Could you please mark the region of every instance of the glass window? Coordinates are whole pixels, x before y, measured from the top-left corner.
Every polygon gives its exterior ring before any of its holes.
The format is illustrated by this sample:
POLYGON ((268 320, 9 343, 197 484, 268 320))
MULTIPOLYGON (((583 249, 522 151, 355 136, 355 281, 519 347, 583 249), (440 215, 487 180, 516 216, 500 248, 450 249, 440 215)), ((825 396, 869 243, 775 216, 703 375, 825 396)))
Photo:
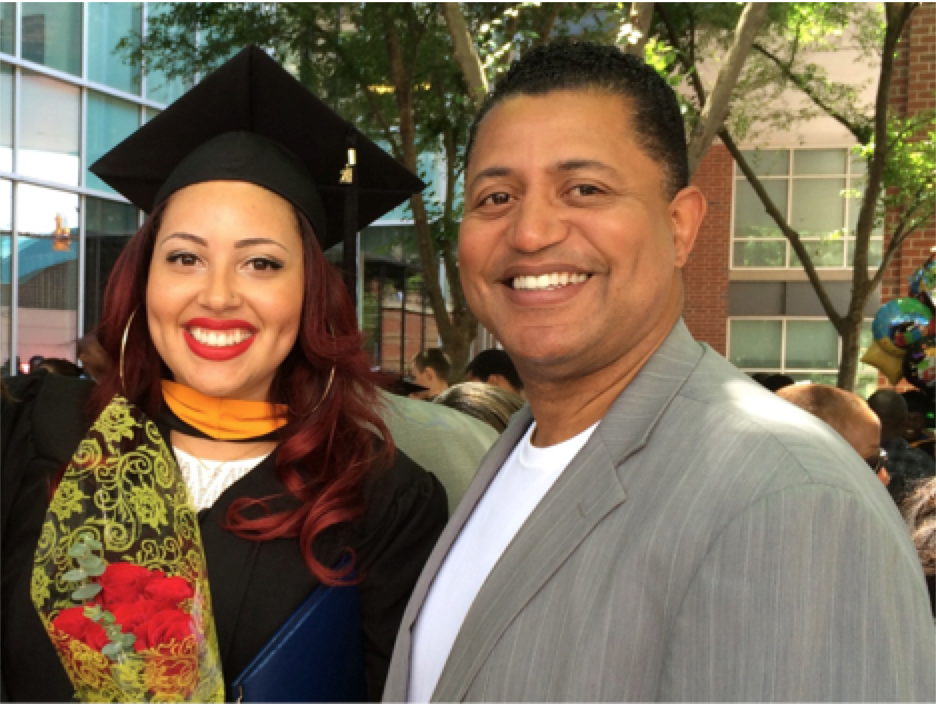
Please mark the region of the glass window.
MULTIPOLYGON (((139 108, 135 104, 94 91, 88 91, 87 152, 87 163, 89 167, 100 157, 136 130, 139 125, 139 108)), ((88 170, 86 177, 87 187, 111 192, 115 192, 95 175, 88 170)))
POLYGON ((737 366, 744 368, 779 368, 781 363, 782 331, 783 321, 777 320, 732 320, 730 324, 730 338, 731 362, 737 366))
MULTIPOLYGON (((868 267, 878 267, 882 261, 882 248, 883 243, 881 239, 873 239, 869 241, 868 256, 868 267)), ((854 266, 854 261, 856 240, 852 239, 847 239, 847 246, 848 266, 854 266)))
POLYGON ((18 260, 18 320, 17 353, 20 364, 27 364, 33 356, 54 357, 76 361, 75 346, 78 329, 78 235, 79 199, 77 195, 20 183, 17 188, 18 260))
POLYGON ((854 155, 850 153, 850 157, 849 161, 851 174, 854 176, 865 175, 867 171, 867 162, 864 157, 854 155))
MULTIPOLYGON (((863 177, 860 179, 852 179, 849 192, 852 195, 857 194, 858 197, 847 197, 848 230, 850 234, 854 234, 864 200, 864 194, 866 187, 866 183, 863 177)), ((883 236, 883 221, 877 221, 872 229, 872 236, 883 236)))
POLYGON ((10 376, 13 372, 11 361, 12 339, 12 229, 12 181, 0 180, 0 376, 10 376))
POLYGON ((144 110, 144 122, 148 122, 160 113, 160 111, 154 108, 146 107, 144 110))
POLYGON ((793 171, 794 175, 833 174, 844 174, 846 170, 846 164, 847 152, 842 149, 834 149, 824 150, 806 149, 794 151, 793 163, 794 167, 793 171))
POLYGON ((74 75, 81 76, 82 3, 74 2, 43 3, 39 2, 23 2, 22 7, 22 58, 74 75))
POLYGON ((7 64, 0 64, 0 170, 13 171, 13 122, 14 112, 13 108, 14 88, 14 72, 13 67, 7 64))
POLYGON ((23 69, 21 79, 20 132, 17 171, 25 175, 74 186, 79 185, 80 160, 81 104, 79 88, 55 79, 23 69))
MULTIPOLYGON (((192 81, 188 79, 176 78, 169 79, 163 71, 153 69, 146 71, 146 99, 168 105, 173 102, 192 86, 192 81)), ((172 7, 172 3, 159 3, 147 2, 146 6, 147 18, 153 18, 158 17, 169 12, 172 7)))
MULTIPOLYGON (((844 254, 845 243, 843 239, 809 240, 804 239, 803 243, 814 265, 818 268, 842 267, 844 254)), ((795 251, 790 247, 791 267, 801 267, 801 262, 795 251)))
POLYGON ((787 334, 785 368, 810 369, 837 369, 839 357, 838 335, 833 325, 828 321, 789 320, 787 324, 787 334))
POLYGON ((0 52, 13 55, 15 51, 15 2, 4 2, 0 4, 0 52))
MULTIPOLYGON (((736 182, 734 231, 736 237, 783 237, 781 230, 773 219, 767 212, 761 200, 752 187, 746 180, 736 182)), ((788 185, 786 179, 776 181, 763 181, 762 184, 769 197, 782 214, 786 214, 788 185)))
POLYGON ((790 225, 804 237, 825 235, 844 229, 844 212, 845 202, 842 196, 845 185, 845 179, 810 179, 806 180, 794 180, 791 219, 790 225))
MULTIPOLYGON (((786 150, 753 150, 742 152, 748 164, 757 176, 784 176, 788 174, 789 170, 789 152, 786 150)), ((735 171, 739 175, 743 175, 739 168, 735 171)))
POLYGON ((787 246, 785 241, 772 240, 768 241, 752 240, 736 241, 734 245, 734 266, 740 268, 769 268, 784 267, 787 246))
POLYGON ((137 230, 138 212, 134 206, 98 198, 88 197, 85 204, 85 229, 86 245, 85 268, 84 333, 93 329, 99 321, 102 308, 104 292, 111 272, 123 248, 137 230))
POLYGON ((113 88, 138 95, 140 91, 140 65, 129 65, 123 61, 123 57, 115 52, 115 48, 121 39, 142 31, 142 2, 90 2, 88 6, 88 65, 87 76, 89 80, 109 86, 113 88))

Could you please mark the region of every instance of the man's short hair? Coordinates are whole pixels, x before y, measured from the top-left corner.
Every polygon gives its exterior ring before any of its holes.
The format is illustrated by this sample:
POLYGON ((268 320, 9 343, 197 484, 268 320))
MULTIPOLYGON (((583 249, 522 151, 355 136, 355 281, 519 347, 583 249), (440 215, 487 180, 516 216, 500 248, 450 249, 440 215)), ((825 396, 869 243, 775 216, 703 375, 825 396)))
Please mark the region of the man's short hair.
POLYGON ((819 418, 844 436, 848 427, 855 419, 867 413, 867 405, 863 399, 855 394, 838 388, 820 384, 789 385, 777 391, 778 396, 819 418))
POLYGON ((523 383, 512 361, 507 352, 501 349, 489 349, 481 352, 466 366, 465 375, 486 383, 493 374, 501 375, 514 389, 523 390, 523 383))
POLYGON ((905 423, 908 413, 907 402, 898 392, 887 389, 877 391, 869 397, 868 404, 880 419, 882 424, 893 428, 905 423))
POLYGON ((634 135, 639 147, 663 169, 665 192, 670 199, 689 184, 688 154, 684 122, 675 92, 659 75, 640 58, 626 54, 614 46, 583 42, 560 41, 533 49, 514 62, 487 98, 472 124, 466 154, 466 164, 470 159, 478 128, 485 115, 498 104, 513 96, 537 96, 556 91, 600 90, 623 98, 632 112, 634 135))
POLYGON ((413 364, 419 372, 423 372, 428 368, 433 369, 438 377, 443 380, 447 380, 451 369, 451 362, 445 353, 439 348, 430 348, 416 355, 413 359, 413 364))

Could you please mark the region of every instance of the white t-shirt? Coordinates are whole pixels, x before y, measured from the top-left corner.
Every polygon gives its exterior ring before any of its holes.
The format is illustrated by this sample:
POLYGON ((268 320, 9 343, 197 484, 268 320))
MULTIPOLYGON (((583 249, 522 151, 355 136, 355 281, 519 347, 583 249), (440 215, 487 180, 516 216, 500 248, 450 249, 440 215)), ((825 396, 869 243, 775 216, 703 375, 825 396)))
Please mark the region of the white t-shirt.
POLYGON ((432 584, 413 629, 408 702, 429 702, 462 624, 474 600, 491 571, 521 527, 571 461, 586 443, 597 424, 565 442, 545 448, 533 447, 531 439, 536 426, 535 422, 509 457, 480 500, 455 541, 432 584))
POLYGON ((174 450, 180 470, 196 510, 200 511, 211 507, 224 491, 262 462, 267 455, 233 461, 206 460, 197 458, 174 446, 174 450))

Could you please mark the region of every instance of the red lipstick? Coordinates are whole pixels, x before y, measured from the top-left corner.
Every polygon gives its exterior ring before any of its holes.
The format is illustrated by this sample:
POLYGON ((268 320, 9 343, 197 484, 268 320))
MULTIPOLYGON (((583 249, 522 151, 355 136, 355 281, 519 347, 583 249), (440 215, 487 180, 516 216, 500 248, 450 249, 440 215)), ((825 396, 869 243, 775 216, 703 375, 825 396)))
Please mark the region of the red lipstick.
POLYGON ((226 361, 236 358, 248 350, 255 338, 256 328, 250 323, 240 320, 195 318, 184 324, 184 338, 190 349, 194 354, 204 359, 212 361, 226 361), (221 347, 212 346, 201 343, 192 336, 189 328, 198 328, 215 331, 224 331, 237 329, 250 331, 251 336, 236 345, 221 347))

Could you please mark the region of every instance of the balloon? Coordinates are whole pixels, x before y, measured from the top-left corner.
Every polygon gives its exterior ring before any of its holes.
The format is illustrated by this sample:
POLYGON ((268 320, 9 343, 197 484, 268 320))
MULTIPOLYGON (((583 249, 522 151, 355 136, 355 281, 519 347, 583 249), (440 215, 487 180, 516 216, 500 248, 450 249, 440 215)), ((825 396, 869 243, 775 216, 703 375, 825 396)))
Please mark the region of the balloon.
POLYGON ((875 367, 886 377, 891 384, 896 386, 900 381, 903 371, 904 352, 893 347, 889 339, 885 338, 873 342, 861 359, 862 363, 875 367), (889 345, 898 355, 894 355, 883 343, 889 345))
POLYGON ((898 298, 883 304, 878 311, 872 323, 872 333, 873 339, 878 340, 885 338, 894 340, 895 333, 902 326, 913 326, 918 325, 925 328, 933 318, 933 312, 924 304, 914 298, 898 298))
POLYGON ((931 390, 936 388, 936 338, 928 337, 913 345, 908 349, 903 361, 903 375, 907 382, 922 390, 931 390))
POLYGON ((914 272, 909 279, 909 292, 912 297, 932 307, 933 305, 933 297, 936 292, 936 260, 932 255, 926 263, 914 272))

